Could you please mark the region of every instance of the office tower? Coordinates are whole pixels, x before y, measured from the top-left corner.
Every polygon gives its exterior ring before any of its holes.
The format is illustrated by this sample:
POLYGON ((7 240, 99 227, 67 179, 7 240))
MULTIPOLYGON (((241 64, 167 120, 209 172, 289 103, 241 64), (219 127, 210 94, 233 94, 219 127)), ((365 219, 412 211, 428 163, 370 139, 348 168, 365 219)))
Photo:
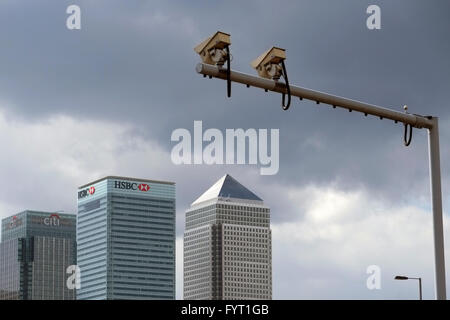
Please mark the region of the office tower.
POLYGON ((184 299, 190 299, 225 300, 236 299, 272 299, 272 279, 270 209, 265 205, 261 199, 229 175, 225 175, 195 201, 186 213, 186 226, 184 236, 184 299))
POLYGON ((72 300, 76 298, 76 290, 66 285, 72 273, 67 273, 69 266, 76 264, 76 216, 71 214, 32 211, 28 210, 6 218, 2 220, 2 241, 0 245, 0 299, 31 300, 72 300))
POLYGON ((175 183, 123 177, 108 176, 80 187, 78 193, 77 241, 78 243, 77 260, 81 273, 81 287, 77 292, 77 299, 175 299, 175 183))

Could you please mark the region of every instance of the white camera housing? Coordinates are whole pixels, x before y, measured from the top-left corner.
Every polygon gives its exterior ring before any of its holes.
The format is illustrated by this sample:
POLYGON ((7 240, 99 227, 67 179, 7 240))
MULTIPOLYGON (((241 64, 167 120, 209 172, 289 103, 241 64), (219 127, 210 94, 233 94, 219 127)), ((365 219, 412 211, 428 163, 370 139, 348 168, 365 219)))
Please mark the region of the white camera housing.
POLYGON ((202 59, 203 63, 222 66, 225 62, 227 58, 228 54, 225 48, 231 44, 231 35, 220 31, 217 31, 215 34, 205 40, 194 48, 194 51, 198 53, 202 59))
POLYGON ((268 50, 262 54, 256 59, 252 61, 251 66, 256 69, 260 77, 277 80, 281 77, 282 71, 281 62, 286 59, 285 49, 280 48, 276 47, 272 47, 272 48, 268 50))

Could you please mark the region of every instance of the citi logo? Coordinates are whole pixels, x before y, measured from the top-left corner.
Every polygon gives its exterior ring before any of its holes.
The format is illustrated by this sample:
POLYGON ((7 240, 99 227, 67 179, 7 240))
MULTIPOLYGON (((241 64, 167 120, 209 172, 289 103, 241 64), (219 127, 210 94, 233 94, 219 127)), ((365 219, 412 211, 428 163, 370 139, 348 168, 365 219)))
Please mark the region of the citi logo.
POLYGON ((118 189, 133 190, 140 190, 138 191, 146 192, 150 190, 150 186, 147 184, 141 184, 128 182, 122 181, 115 181, 114 184, 114 188, 118 189))
POLYGON ((78 192, 78 199, 80 199, 94 194, 95 192, 95 187, 91 186, 91 187, 84 189, 78 192))
POLYGON ((44 224, 48 226, 59 226, 60 224, 60 216, 57 214, 52 214, 48 217, 44 218, 44 224))

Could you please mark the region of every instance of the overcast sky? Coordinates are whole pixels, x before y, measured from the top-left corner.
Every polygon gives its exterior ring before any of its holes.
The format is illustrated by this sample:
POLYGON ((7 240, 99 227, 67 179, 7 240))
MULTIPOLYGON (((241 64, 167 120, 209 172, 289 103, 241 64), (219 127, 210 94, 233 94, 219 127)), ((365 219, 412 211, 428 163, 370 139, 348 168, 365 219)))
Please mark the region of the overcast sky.
POLYGON ((271 209, 273 236, 273 286, 275 299, 416 299, 417 283, 393 281, 393 275, 423 276, 424 298, 434 298, 433 251, 426 130, 414 130, 411 146, 403 147, 403 125, 295 99, 289 111, 281 110, 281 95, 234 84, 231 99, 226 98, 225 81, 205 79, 195 72, 195 66, 200 60, 192 48, 217 30, 231 33, 232 69, 254 74, 249 62, 274 44, 286 49, 289 80, 294 84, 403 111, 402 106, 407 104, 411 113, 439 116, 446 245, 450 249, 450 239, 447 221, 449 206, 450 109, 448 105, 450 90, 450 3, 446 0, 425 1, 413 0, 382 1, 350 0, 257 1, 163 0, 32 1, 4 0, 0 2, 0 144, 2 152, 0 159, 0 218, 28 209, 76 212, 76 191, 78 186, 107 175, 118 175, 175 181, 177 188, 177 297, 182 298, 182 237, 184 229, 184 212, 194 200, 227 172, 261 197, 271 209), (261 176, 256 165, 173 165, 170 158, 172 131, 180 127, 193 131, 194 120, 202 120, 204 128, 280 129, 280 169, 277 175, 261 176), (366 267, 378 264, 382 273, 382 290, 367 290, 366 267), (81 6, 81 30, 68 30, 66 9, 71 3, 81 6), (372 3, 381 7, 381 30, 368 30, 366 9, 372 3))

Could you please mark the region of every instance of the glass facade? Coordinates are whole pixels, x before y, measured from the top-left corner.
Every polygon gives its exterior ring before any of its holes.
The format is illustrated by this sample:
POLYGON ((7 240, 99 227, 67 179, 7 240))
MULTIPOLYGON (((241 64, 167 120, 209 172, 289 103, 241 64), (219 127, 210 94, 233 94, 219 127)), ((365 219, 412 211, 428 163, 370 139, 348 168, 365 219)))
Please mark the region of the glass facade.
POLYGON ((69 289, 66 284, 69 275, 66 272, 69 266, 75 264, 75 257, 76 253, 74 249, 74 240, 69 238, 43 237, 38 236, 34 238, 34 255, 32 272, 31 289, 30 295, 33 300, 72 300, 76 299, 76 290, 69 289))
POLYGON ((76 264, 76 215, 34 211, 26 211, 2 220, 2 243, 0 243, 0 299, 45 300, 72 300, 76 298, 76 290, 68 288, 66 283, 69 276, 66 272, 68 267, 76 264))
POLYGON ((21 297, 20 288, 20 269, 21 267, 19 259, 20 254, 19 249, 19 239, 14 239, 0 243, 0 300, 17 300, 21 297))
POLYGON ((78 292, 78 299, 175 299, 175 183, 119 177, 107 177, 79 188, 78 201, 77 240, 78 244, 77 261, 81 271, 81 288, 78 292))

